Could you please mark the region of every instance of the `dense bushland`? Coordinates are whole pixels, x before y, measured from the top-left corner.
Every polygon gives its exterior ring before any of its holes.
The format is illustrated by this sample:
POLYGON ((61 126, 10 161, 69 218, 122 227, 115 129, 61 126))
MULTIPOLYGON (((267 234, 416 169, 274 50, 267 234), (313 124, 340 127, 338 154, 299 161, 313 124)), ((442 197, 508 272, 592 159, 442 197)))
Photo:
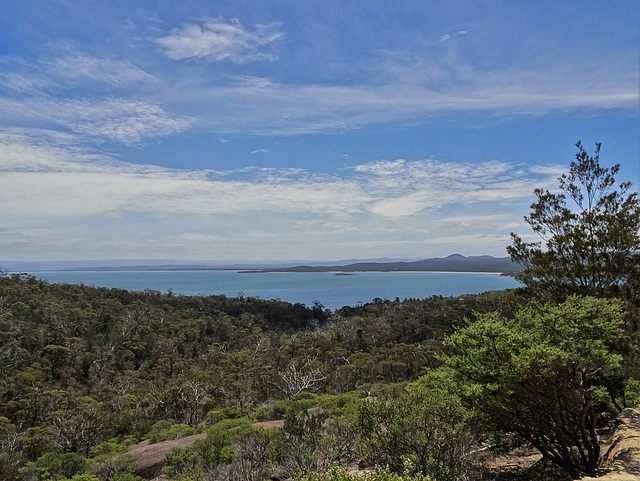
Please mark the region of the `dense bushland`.
POLYGON ((51 284, 27 275, 13 275, 0 278, 0 414, 2 422, 3 472, 9 473, 49 452, 75 453, 91 458, 105 442, 129 443, 154 435, 159 422, 200 430, 213 422, 221 409, 232 408, 242 413, 254 412, 257 420, 282 417, 283 411, 268 415, 269 403, 305 392, 340 394, 373 385, 414 381, 429 367, 437 366, 440 343, 454 324, 476 310, 511 312, 512 294, 502 291, 458 298, 433 297, 426 300, 380 301, 330 312, 317 305, 312 308, 279 301, 219 296, 197 297, 72 285, 51 284))

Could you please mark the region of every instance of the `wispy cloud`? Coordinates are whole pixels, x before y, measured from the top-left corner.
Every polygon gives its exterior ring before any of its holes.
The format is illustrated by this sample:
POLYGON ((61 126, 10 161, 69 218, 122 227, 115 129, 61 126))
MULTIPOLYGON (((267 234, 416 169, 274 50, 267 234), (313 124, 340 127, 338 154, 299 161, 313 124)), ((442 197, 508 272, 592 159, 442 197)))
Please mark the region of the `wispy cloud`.
POLYGON ((154 77, 128 61, 115 58, 93 56, 77 50, 73 50, 63 57, 47 59, 40 62, 53 76, 61 79, 77 81, 77 80, 88 81, 99 84, 103 83, 113 87, 120 88, 126 87, 144 82, 155 82, 154 77))
POLYGON ((15 72, 4 72, 0 74, 0 86, 7 90, 21 94, 36 95, 42 95, 46 89, 52 88, 55 84, 50 80, 36 76, 30 76, 15 72))
MULTIPOLYGON (((472 217, 457 217, 450 212, 461 209, 467 213, 489 208, 497 212, 491 216, 476 217, 474 227, 484 223, 492 228, 514 222, 514 216, 501 211, 500 202, 527 201, 535 184, 530 173, 501 162, 465 163, 440 161, 432 159, 421 161, 377 161, 359 165, 341 173, 314 173, 301 169, 245 169, 241 172, 224 172, 177 170, 123 162, 78 146, 72 136, 43 131, 37 137, 18 130, 0 134, 0 200, 4 208, 0 218, 3 225, 46 225, 55 230, 56 225, 74 219, 74 231, 84 232, 79 219, 109 219, 131 229, 137 217, 144 216, 151 225, 174 224, 167 230, 183 229, 190 243, 197 241, 199 236, 222 235, 218 232, 225 219, 234 218, 234 230, 244 229, 247 237, 276 237, 323 231, 323 236, 377 232, 395 233, 454 232, 467 229, 472 217)), ((84 233, 85 237, 96 228, 92 220, 84 233)), ((538 181, 548 182, 548 177, 539 177, 538 181)))
POLYGON ((86 84, 108 88, 123 89, 144 83, 156 85, 159 80, 130 61, 112 56, 103 56, 92 54, 66 43, 59 46, 47 55, 31 61, 13 58, 5 58, 0 60, 5 66, 6 73, 0 73, 0 85, 6 88, 20 93, 33 94, 54 94, 67 91, 72 88, 77 88, 81 85, 86 84))
POLYGON ((69 102, 57 105, 55 110, 66 119, 66 124, 75 132, 91 136, 99 137, 129 145, 133 145, 148 139, 174 134, 186 129, 193 123, 193 119, 188 117, 171 115, 160 106, 146 101, 134 101, 118 99, 110 99, 100 102, 69 102))
MULTIPOLYGON (((186 129, 194 122, 193 118, 171 114, 158 104, 142 100, 130 100, 118 98, 83 100, 54 100, 38 97, 27 99, 0 99, 0 110, 4 110, 6 120, 11 119, 14 123, 31 122, 43 123, 55 126, 64 126, 73 132, 97 139, 117 142, 131 146, 142 142, 177 133, 186 129)), ((0 120, 4 117, 0 113, 0 120)))
POLYGON ((147 99, 123 97, 121 90, 144 83, 146 88, 159 85, 157 79, 129 62, 115 58, 94 56, 65 45, 54 55, 31 62, 17 61, 13 59, 4 59, 4 63, 15 71, 7 73, 0 73, 0 86, 14 95, 0 96, 0 121, 7 125, 62 126, 72 131, 100 141, 105 140, 133 145, 180 132, 192 125, 194 118, 172 114, 157 102, 147 99), (90 90, 98 88, 101 94, 79 98, 78 93, 84 93, 84 86, 90 86, 90 90), (118 91, 118 95, 110 94, 118 91))
POLYGON ((417 122, 428 122, 440 117, 463 113, 470 114, 488 112, 493 116, 508 117, 535 116, 578 109, 591 110, 624 109, 631 111, 637 108, 638 93, 636 81, 631 77, 624 80, 569 78, 558 76, 554 80, 537 73, 511 75, 507 72, 490 80, 487 74, 479 73, 463 86, 453 84, 435 89, 424 86, 396 82, 376 87, 360 85, 352 86, 293 85, 272 84, 258 95, 253 87, 230 86, 196 87, 173 97, 181 109, 201 113, 195 114, 201 127, 224 133, 280 134, 289 135, 323 132, 343 132, 365 126, 392 122, 397 125, 411 125, 417 122))
MULTIPOLYGON (((560 65, 551 62, 533 67, 524 62, 492 68, 467 62, 455 55, 428 55, 414 45, 401 55, 384 54, 367 69, 367 78, 380 79, 373 84, 363 79, 348 79, 330 84, 278 81, 256 75, 205 75, 195 67, 187 65, 173 74, 151 75, 130 61, 115 56, 93 55, 66 44, 54 54, 33 62, 3 59, 7 71, 0 74, 0 86, 16 95, 0 98, 4 112, 12 120, 23 124, 44 119, 66 126, 76 132, 131 145, 153 138, 193 129, 213 131, 222 136, 234 133, 265 135, 297 135, 322 132, 344 132, 375 124, 413 125, 445 116, 489 112, 493 117, 534 116, 570 110, 638 109, 637 70, 590 66, 588 76, 573 61, 560 65), (91 100, 77 100, 86 89, 98 89, 100 96, 92 95, 91 100), (188 116, 175 115, 170 111, 189 112, 188 116)), ((239 63, 270 56, 263 50, 283 35, 277 23, 248 31, 238 21, 226 22, 221 19, 204 19, 201 24, 188 24, 161 39, 176 59, 189 58, 217 61, 227 58, 239 63)), ((462 30, 450 35, 462 36, 462 30)))
POLYGON ((439 40, 441 42, 445 42, 450 40, 453 38, 460 36, 466 35, 468 32, 464 30, 460 30, 453 33, 447 33, 442 35, 439 40))
POLYGON ((156 39, 166 56, 174 60, 196 59, 212 62, 227 60, 237 63, 243 63, 261 60, 275 61, 276 56, 262 50, 268 45, 284 36, 283 32, 278 29, 282 24, 254 25, 252 31, 243 27, 238 19, 225 20, 221 18, 209 18, 197 23, 185 23, 178 29, 173 29, 170 34, 156 39))

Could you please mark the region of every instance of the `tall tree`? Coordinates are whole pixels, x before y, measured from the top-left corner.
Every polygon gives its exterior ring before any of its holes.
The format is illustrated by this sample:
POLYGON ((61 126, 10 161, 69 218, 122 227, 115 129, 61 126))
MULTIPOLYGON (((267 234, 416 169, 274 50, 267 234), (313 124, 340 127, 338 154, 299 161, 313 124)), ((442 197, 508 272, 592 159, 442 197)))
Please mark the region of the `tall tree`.
POLYGON ((525 268, 518 278, 530 292, 545 300, 562 300, 572 294, 590 295, 598 297, 621 296, 632 298, 638 293, 640 266, 640 201, 635 193, 629 193, 631 182, 617 184, 615 178, 620 168, 619 163, 609 168, 600 165, 600 154, 601 144, 597 143, 594 155, 590 156, 579 141, 578 150, 567 174, 563 174, 559 179, 560 194, 541 189, 534 190, 538 200, 531 205, 532 212, 524 219, 543 242, 525 243, 520 236, 512 233, 513 244, 507 248, 512 259, 525 268))

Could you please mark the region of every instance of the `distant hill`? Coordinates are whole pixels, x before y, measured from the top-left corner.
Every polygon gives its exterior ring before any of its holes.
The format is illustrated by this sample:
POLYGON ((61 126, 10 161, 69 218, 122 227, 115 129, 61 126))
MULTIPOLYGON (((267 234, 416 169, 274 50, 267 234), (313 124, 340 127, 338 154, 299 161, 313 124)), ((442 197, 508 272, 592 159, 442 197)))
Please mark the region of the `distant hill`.
POLYGON ((146 271, 169 270, 232 270, 247 273, 284 272, 336 272, 349 273, 375 271, 381 272, 404 271, 439 271, 462 272, 497 272, 512 276, 521 269, 507 257, 498 258, 486 255, 465 257, 459 254, 454 254, 444 258, 433 258, 413 261, 385 258, 362 260, 344 260, 329 262, 319 262, 309 265, 287 266, 286 262, 266 261, 257 262, 247 261, 239 261, 231 263, 215 262, 205 262, 197 263, 181 260, 113 260, 91 261, 46 261, 28 262, 12 261, 0 262, 0 271, 17 272, 26 272, 60 270, 85 271, 146 271))
POLYGON ((392 262, 358 262, 344 265, 322 266, 314 266, 302 265, 293 267, 261 269, 242 271, 248 273, 285 272, 369 272, 374 271, 379 272, 408 271, 489 272, 505 273, 507 275, 512 275, 521 269, 508 257, 497 258, 492 256, 472 256, 466 257, 459 254, 454 254, 444 258, 433 258, 407 262, 396 261, 392 262))

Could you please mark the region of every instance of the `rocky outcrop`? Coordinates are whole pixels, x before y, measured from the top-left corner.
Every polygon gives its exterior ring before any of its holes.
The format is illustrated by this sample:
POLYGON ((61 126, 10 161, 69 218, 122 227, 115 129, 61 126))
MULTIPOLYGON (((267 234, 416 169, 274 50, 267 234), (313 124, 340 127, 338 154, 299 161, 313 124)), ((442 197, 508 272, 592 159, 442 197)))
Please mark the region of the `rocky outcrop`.
POLYGON ((606 449, 602 464, 603 475, 597 478, 583 478, 583 480, 612 481, 636 481, 640 480, 640 406, 635 408, 630 408, 623 410, 618 419, 618 425, 612 437, 610 445, 604 448, 606 449))
POLYGON ((186 437, 179 439, 160 442, 151 445, 148 440, 145 441, 129 448, 126 454, 130 455, 132 459, 138 466, 138 474, 145 479, 153 479, 161 474, 166 454, 175 447, 183 449, 194 444, 196 440, 206 438, 206 433, 186 437))

